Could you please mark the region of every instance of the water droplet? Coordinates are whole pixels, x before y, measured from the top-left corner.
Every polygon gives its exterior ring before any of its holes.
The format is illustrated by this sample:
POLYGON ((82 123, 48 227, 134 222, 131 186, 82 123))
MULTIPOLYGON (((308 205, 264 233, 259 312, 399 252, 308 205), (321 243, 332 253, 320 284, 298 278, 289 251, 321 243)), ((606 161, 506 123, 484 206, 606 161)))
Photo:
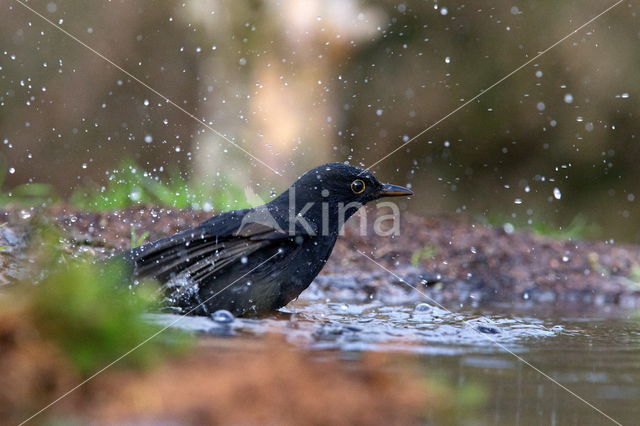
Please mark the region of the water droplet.
POLYGON ((234 318, 233 314, 226 310, 219 310, 211 314, 211 319, 217 323, 228 324, 233 322, 234 318))
POLYGON ((557 187, 553 189, 553 195, 555 199, 560 200, 562 198, 562 194, 559 188, 557 188, 557 187))
POLYGON ((421 303, 417 305, 416 306, 414 310, 417 312, 427 312, 431 310, 432 309, 430 305, 426 303, 421 303))
POLYGON ((568 93, 564 95, 564 102, 568 104, 574 103, 573 102, 574 99, 572 94, 568 93))

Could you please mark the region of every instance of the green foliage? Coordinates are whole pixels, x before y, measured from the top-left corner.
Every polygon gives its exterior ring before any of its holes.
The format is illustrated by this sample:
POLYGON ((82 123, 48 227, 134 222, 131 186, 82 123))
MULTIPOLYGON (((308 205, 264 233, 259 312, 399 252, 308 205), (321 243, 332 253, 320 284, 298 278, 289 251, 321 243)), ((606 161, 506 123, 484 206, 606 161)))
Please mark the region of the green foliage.
POLYGON ((491 226, 503 226, 508 223, 517 228, 530 231, 540 235, 548 236, 559 240, 574 239, 584 239, 596 237, 600 231, 599 227, 595 224, 591 222, 583 215, 577 215, 565 226, 550 223, 547 221, 531 219, 531 223, 523 224, 515 220, 499 214, 493 214, 484 217, 480 217, 480 221, 485 224, 491 226))
MULTIPOLYGON (((69 200, 70 204, 83 210, 94 211, 104 211, 122 209, 138 205, 149 204, 163 207, 223 210, 248 207, 249 203, 242 188, 225 177, 220 177, 213 184, 197 183, 191 182, 176 170, 170 172, 164 181, 146 171, 130 160, 124 160, 110 176, 107 185, 89 184, 78 187, 72 194, 69 200)), ((16 186, 9 190, 1 190, 7 174, 6 165, 0 161, 0 206, 11 204, 21 207, 27 207, 49 205, 61 200, 52 185, 43 183, 28 183, 16 186)))
POLYGON ((629 284, 636 288, 640 288, 640 266, 636 265, 635 265, 630 269, 628 280, 629 278, 629 284))
POLYGON ((144 242, 149 236, 149 231, 145 231, 139 236, 138 237, 137 232, 134 226, 132 224, 131 228, 130 243, 130 248, 132 249, 141 246, 144 242))
POLYGON ((15 289, 30 289, 22 294, 26 298, 27 316, 33 320, 43 338, 54 343, 63 350, 71 362, 82 375, 89 375, 126 354, 119 362, 117 366, 142 367, 149 366, 160 360, 167 354, 185 349, 190 339, 184 334, 174 330, 166 330, 155 336, 162 329, 145 321, 142 316, 157 307, 156 297, 157 287, 151 283, 139 286, 134 293, 127 284, 132 281, 125 264, 113 261, 96 264, 90 259, 71 257, 64 247, 64 242, 59 231, 46 223, 37 223, 32 241, 33 250, 28 254, 34 263, 35 276, 46 276, 35 286, 32 279, 15 289))
POLYGON ((43 183, 27 183, 15 186, 10 190, 2 189, 8 173, 8 169, 4 160, 0 156, 0 207, 10 204, 16 205, 20 207, 24 207, 39 206, 53 203, 59 200, 52 185, 43 183))
POLYGON ((438 252, 437 248, 433 246, 427 246, 422 248, 415 251, 412 255, 411 260, 411 264, 415 267, 417 266, 424 260, 430 259, 436 256, 438 252))
POLYGON ((75 190, 70 199, 71 204, 82 209, 100 211, 120 209, 143 204, 151 204, 165 207, 203 209, 219 209, 240 208, 248 206, 243 189, 222 176, 215 184, 207 185, 203 183, 192 183, 177 171, 170 172, 167 179, 161 180, 158 176, 154 176, 128 159, 121 163, 120 167, 111 174, 107 186, 100 186, 93 184, 83 186, 75 190))
POLYGON ((34 319, 45 336, 58 343, 81 373, 89 374, 110 363, 126 353, 129 353, 119 362, 124 365, 140 367, 150 365, 162 358, 168 349, 180 348, 186 342, 183 337, 178 338, 175 331, 165 331, 157 337, 150 338, 161 329, 144 321, 141 316, 154 306, 154 299, 148 291, 139 291, 133 294, 121 285, 128 280, 122 264, 110 263, 100 268, 89 262, 76 260, 70 264, 61 266, 34 289, 31 303, 34 319))
POLYGON ((586 217, 582 215, 577 215, 570 221, 568 225, 564 227, 560 226, 551 226, 543 222, 535 222, 531 225, 531 229, 538 234, 549 236, 559 239, 583 239, 592 237, 599 232, 599 228, 594 224, 588 221, 586 217))

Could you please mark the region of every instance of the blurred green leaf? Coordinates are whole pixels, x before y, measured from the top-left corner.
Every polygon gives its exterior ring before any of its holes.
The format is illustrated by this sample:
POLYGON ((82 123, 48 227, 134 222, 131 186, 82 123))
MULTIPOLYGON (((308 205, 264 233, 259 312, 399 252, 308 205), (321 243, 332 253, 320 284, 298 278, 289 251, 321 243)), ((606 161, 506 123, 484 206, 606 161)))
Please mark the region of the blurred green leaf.
POLYGON ((556 224, 540 219, 529 219, 529 223, 525 223, 505 216, 500 214, 491 214, 483 217, 479 217, 479 221, 490 226, 497 226, 501 227, 508 223, 513 225, 517 228, 531 231, 537 234, 546 236, 561 240, 566 239, 580 239, 593 238, 599 234, 600 229, 595 223, 591 222, 583 215, 577 215, 571 219, 568 224, 564 226, 556 224))
POLYGON ((412 255, 411 260, 411 264, 415 267, 419 265, 423 260, 431 259, 437 255, 438 249, 433 246, 427 246, 422 248, 415 251, 412 255))
MULTIPOLYGON (((14 187, 8 191, 4 190, 0 191, 0 207, 11 203, 23 207, 29 207, 40 206, 53 203, 59 199, 53 186, 49 184, 39 183, 25 183, 14 187)), ((5 180, 7 173, 6 165, 0 156, 0 190, 5 180)))
POLYGON ((130 248, 132 249, 141 246, 148 237, 149 236, 149 232, 145 231, 139 236, 137 234, 136 230, 134 226, 131 227, 130 244, 130 248))
POLYGON ((86 375, 110 363, 131 350, 136 348, 119 362, 127 366, 143 367, 151 365, 163 357, 167 349, 176 348, 176 331, 167 331, 147 342, 147 340, 161 329, 144 321, 141 315, 156 306, 152 291, 146 286, 132 293, 125 284, 129 279, 124 265, 114 262, 98 266, 86 261, 73 261, 68 265, 61 265, 36 287, 33 294, 32 307, 36 322, 44 334, 60 345, 80 372, 86 375))
POLYGON ((176 170, 172 170, 164 180, 147 172, 130 160, 124 160, 117 169, 110 177, 106 186, 102 187, 96 184, 89 184, 76 189, 70 198, 70 203, 80 209, 100 211, 122 209, 143 204, 152 204, 165 207, 203 209, 224 209, 249 207, 242 188, 224 177, 219 178, 215 185, 208 185, 191 182, 176 170))
POLYGON ((12 189, 13 195, 20 197, 52 197, 55 192, 53 186, 49 184, 37 183, 29 183, 25 184, 19 185, 12 189))

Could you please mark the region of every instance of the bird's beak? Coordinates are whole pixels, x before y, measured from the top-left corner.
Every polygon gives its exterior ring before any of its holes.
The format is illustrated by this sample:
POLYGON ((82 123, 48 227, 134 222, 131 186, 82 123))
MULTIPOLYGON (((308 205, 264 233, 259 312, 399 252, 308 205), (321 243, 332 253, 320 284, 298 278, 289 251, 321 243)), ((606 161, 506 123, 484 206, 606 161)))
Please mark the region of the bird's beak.
POLYGON ((401 186, 389 184, 384 184, 382 189, 379 193, 379 198, 386 197, 409 196, 415 193, 411 190, 401 186))

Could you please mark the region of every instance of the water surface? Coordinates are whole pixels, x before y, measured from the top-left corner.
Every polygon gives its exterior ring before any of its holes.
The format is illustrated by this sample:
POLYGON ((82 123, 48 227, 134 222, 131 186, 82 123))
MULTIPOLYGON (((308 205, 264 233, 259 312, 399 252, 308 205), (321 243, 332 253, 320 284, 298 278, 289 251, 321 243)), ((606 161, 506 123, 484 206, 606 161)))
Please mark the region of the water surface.
MULTIPOLYGON (((453 306, 446 309, 422 303, 390 305, 379 302, 363 303, 336 303, 305 300, 292 303, 281 313, 264 319, 235 319, 231 322, 217 321, 204 317, 181 318, 174 326, 192 330, 208 335, 233 337, 269 333, 280 333, 291 343, 312 349, 336 350, 348 358, 363 351, 408 352, 417 354, 429 373, 444 377, 455 387, 478 385, 487 392, 487 401, 481 411, 468 420, 469 424, 507 424, 518 425, 541 424, 614 424, 609 419, 517 358, 522 358, 622 424, 640 424, 640 323, 633 313, 611 309, 607 312, 574 312, 546 307, 489 305, 472 308, 453 306)), ((170 324, 179 319, 176 314, 150 315, 153 321, 170 324)))

